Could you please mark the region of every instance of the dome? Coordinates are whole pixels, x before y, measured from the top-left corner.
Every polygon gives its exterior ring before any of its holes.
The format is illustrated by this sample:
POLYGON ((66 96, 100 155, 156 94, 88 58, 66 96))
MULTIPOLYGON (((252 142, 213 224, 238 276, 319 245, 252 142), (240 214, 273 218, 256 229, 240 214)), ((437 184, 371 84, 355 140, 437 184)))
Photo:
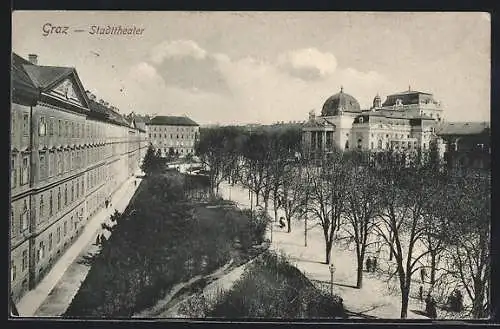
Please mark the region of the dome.
POLYGON ((340 110, 351 112, 361 112, 360 105, 358 101, 352 96, 348 94, 343 92, 343 88, 341 88, 340 92, 328 98, 325 102, 323 106, 321 116, 334 116, 338 115, 340 110))

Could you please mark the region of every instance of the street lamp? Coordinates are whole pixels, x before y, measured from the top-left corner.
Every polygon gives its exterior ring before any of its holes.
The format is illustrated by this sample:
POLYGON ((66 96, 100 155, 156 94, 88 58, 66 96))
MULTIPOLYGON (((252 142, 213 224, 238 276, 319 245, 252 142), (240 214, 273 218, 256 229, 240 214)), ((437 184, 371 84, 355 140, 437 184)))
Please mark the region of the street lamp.
POLYGON ((334 295, 333 282, 333 276, 336 269, 334 265, 330 263, 329 268, 331 275, 331 293, 332 297, 334 295))

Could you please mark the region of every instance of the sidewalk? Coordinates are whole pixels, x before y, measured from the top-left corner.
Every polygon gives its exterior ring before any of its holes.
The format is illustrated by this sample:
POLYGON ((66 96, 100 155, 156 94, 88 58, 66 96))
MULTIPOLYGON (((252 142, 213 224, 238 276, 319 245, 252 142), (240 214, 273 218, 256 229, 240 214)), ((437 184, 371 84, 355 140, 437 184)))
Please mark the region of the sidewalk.
POLYGON ((125 209, 139 184, 134 187, 134 180, 141 180, 132 176, 130 179, 124 182, 111 199, 111 207, 100 210, 85 226, 82 233, 77 239, 65 252, 57 262, 37 286, 35 289, 31 290, 18 302, 17 306, 20 316, 24 317, 39 316, 61 316, 66 310, 87 274, 90 268, 80 262, 81 258, 89 253, 98 251, 98 247, 94 245, 97 234, 102 232, 101 224, 109 220, 109 216, 113 213, 115 209, 121 212, 125 209))
MULTIPOLYGON (((356 289, 356 257, 354 251, 345 250, 334 244, 332 251, 332 261, 336 269, 334 273, 334 291, 342 297, 346 309, 362 318, 371 318, 396 319, 400 318, 401 302, 397 282, 393 280, 388 284, 385 279, 374 273, 364 273, 362 289, 356 289)), ((308 227, 316 226, 308 229, 308 246, 304 247, 304 227, 302 221, 292 220, 292 232, 288 233, 273 223, 273 235, 272 248, 277 251, 282 251, 290 257, 291 263, 304 273, 311 280, 322 281, 326 286, 330 284, 331 276, 328 265, 324 264, 325 258, 325 243, 321 227, 309 222, 308 227)), ((248 191, 240 186, 231 186, 225 182, 221 184, 219 191, 222 197, 236 202, 239 207, 250 208, 250 204, 248 191)), ((408 319, 429 319, 425 316, 412 312, 422 310, 423 304, 410 298, 408 310, 408 319)), ((274 211, 270 202, 268 213, 274 219, 274 211)), ((277 216, 283 216, 280 210, 277 216)), ((416 284, 412 289, 419 289, 416 284)), ((380 263, 385 262, 381 258, 380 263)))

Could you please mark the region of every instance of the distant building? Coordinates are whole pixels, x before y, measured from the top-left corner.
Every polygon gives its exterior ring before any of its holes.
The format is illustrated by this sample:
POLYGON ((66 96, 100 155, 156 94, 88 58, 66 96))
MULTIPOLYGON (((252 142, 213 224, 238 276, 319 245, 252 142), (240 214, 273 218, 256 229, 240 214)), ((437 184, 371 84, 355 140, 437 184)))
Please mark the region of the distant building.
POLYGON ((435 128, 443 119, 441 104, 434 99, 432 94, 410 90, 403 92, 389 95, 383 104, 379 95, 374 98, 373 105, 370 109, 362 110, 358 101, 352 96, 344 92, 342 87, 340 92, 328 98, 323 105, 321 114, 318 118, 312 110, 309 114, 309 119, 302 128, 302 143, 305 157, 315 157, 318 153, 327 154, 335 149, 344 150, 367 150, 375 152, 392 149, 397 152, 412 152, 419 149, 428 150, 431 142, 437 142, 440 153, 444 152, 443 146, 438 139, 435 133, 435 128))
POLYGON ((185 156, 189 154, 194 154, 195 143, 199 137, 199 125, 188 117, 182 116, 154 116, 147 124, 146 122, 150 142, 155 150, 160 150, 162 156, 165 156, 172 152, 177 155, 181 156, 185 156))
POLYGON ((436 132, 446 143, 445 161, 449 170, 474 169, 490 169, 491 153, 491 130, 489 122, 456 122, 452 123, 444 123, 436 132))

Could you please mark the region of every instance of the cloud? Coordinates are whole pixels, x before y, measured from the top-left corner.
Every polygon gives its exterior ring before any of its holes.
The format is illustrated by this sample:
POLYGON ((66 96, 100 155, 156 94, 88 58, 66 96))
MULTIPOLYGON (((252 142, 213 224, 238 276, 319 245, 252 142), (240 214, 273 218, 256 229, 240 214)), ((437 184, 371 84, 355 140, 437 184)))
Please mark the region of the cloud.
MULTIPOLYGON (((394 92, 394 86, 382 75, 374 71, 365 72, 350 68, 338 67, 334 54, 322 53, 313 48, 294 50, 279 56, 273 61, 265 61, 250 57, 234 59, 223 53, 210 53, 193 42, 185 42, 183 50, 192 49, 182 53, 178 51, 175 56, 164 55, 161 62, 151 63, 142 62, 133 67, 126 78, 129 90, 134 90, 134 96, 130 95, 124 101, 134 107, 139 107, 146 113, 154 113, 168 115, 188 115, 201 124, 214 123, 218 122, 223 124, 253 122, 270 123, 278 121, 299 120, 306 120, 308 112, 313 108, 319 113, 325 100, 344 86, 344 91, 358 99, 362 107, 369 107, 376 93, 394 92)), ((163 54, 172 54, 166 50, 165 46, 163 54)))
POLYGON ((203 91, 215 93, 227 93, 229 89, 223 76, 221 75, 218 64, 220 62, 229 61, 229 56, 222 54, 216 54, 212 55, 202 48, 195 42, 191 40, 179 40, 175 41, 166 41, 154 47, 151 53, 152 64, 168 86, 181 88, 196 91, 203 91))
POLYGON ((153 63, 158 64, 162 62, 166 59, 178 58, 191 57, 197 59, 203 59, 206 55, 206 51, 198 46, 195 41, 189 40, 176 40, 174 41, 165 41, 159 44, 152 49, 151 54, 151 60, 153 63))
POLYGON ((315 80, 335 73, 337 66, 337 62, 336 58, 333 54, 322 52, 315 48, 305 48, 292 51, 290 51, 279 56, 277 61, 280 68, 291 75, 307 80, 315 80))

